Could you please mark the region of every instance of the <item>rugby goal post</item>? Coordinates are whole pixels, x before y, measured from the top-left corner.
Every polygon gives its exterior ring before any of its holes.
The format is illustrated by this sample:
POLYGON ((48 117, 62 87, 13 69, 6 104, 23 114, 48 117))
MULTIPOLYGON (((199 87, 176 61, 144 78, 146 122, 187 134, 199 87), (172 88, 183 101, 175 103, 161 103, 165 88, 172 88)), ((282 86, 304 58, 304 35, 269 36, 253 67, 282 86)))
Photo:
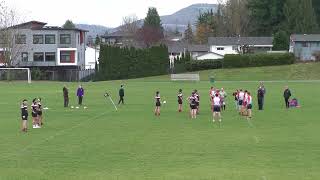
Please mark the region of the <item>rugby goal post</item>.
POLYGON ((200 75, 197 73, 193 73, 195 74, 171 74, 171 80, 174 81, 200 81, 200 75))
POLYGON ((14 78, 12 79, 10 77, 10 80, 26 80, 30 85, 31 81, 31 73, 30 68, 0 68, 0 80, 7 80, 6 78, 9 72, 10 74, 13 73, 9 76, 14 76, 14 78), (14 79, 15 78, 17 79, 14 79))

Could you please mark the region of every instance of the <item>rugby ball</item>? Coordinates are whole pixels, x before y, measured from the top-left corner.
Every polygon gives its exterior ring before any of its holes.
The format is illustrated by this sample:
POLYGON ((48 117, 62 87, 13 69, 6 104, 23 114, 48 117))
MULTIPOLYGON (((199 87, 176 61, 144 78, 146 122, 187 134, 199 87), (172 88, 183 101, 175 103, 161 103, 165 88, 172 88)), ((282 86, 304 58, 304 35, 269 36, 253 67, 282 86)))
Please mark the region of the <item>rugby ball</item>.
POLYGON ((166 104, 166 101, 163 101, 163 104, 166 104))
POLYGON ((71 106, 71 109, 74 109, 74 106, 71 106))
POLYGON ((76 107, 76 109, 79 109, 79 107, 76 107))

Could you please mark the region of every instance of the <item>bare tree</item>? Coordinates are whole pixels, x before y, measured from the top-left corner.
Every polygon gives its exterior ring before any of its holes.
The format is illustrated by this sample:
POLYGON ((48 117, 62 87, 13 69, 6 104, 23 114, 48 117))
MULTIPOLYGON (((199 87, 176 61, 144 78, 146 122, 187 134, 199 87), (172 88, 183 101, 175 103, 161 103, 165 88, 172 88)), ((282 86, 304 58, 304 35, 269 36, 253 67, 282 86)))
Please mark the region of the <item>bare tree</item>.
POLYGON ((123 21, 121 27, 120 26, 120 31, 129 35, 135 36, 139 29, 139 24, 138 17, 135 15, 130 15, 128 16, 123 17, 123 21))
POLYGON ((21 36, 19 34, 19 28, 15 25, 19 23, 19 20, 16 13, 5 4, 3 0, 0 3, 0 54, 0 58, 7 67, 13 67, 18 63, 17 60, 19 56, 20 56, 23 49, 21 45, 17 45, 20 43, 15 43, 20 40, 21 36))

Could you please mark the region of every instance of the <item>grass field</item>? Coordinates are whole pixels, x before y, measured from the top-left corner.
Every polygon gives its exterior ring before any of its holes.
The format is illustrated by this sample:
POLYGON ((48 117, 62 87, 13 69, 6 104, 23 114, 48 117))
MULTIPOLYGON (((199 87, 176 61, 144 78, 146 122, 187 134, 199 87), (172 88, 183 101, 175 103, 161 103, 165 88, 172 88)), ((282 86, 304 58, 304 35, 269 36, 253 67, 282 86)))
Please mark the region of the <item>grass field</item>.
MULTIPOLYGON (((217 82, 215 86, 225 88, 229 93, 227 111, 223 113, 223 124, 221 128, 213 124, 207 95, 210 85, 207 81, 196 83, 184 83, 164 81, 160 82, 149 81, 137 80, 91 83, 83 83, 86 93, 84 102, 88 109, 63 109, 62 90, 63 83, 47 82, 36 82, 30 85, 22 83, 0 83, 0 91, 2 95, 0 103, 0 179, 18 180, 23 179, 31 180, 54 179, 65 180, 124 179, 174 179, 247 180, 291 180, 320 179, 320 173, 319 109, 320 101, 317 95, 320 90, 320 82, 297 82, 293 83, 275 82, 266 82, 267 94, 265 111, 258 113, 255 98, 254 105, 254 115, 252 128, 246 120, 239 117, 234 109, 233 99, 230 95, 235 88, 242 87, 255 93, 258 83, 252 82, 243 83, 235 82, 217 82), (43 104, 50 109, 44 112, 45 120, 45 126, 41 129, 32 129, 26 134, 19 132, 20 124, 20 116, 19 101, 24 98, 28 98, 30 103, 31 99, 39 95, 43 98, 43 104), (202 95, 201 108, 201 113, 197 120, 192 120, 188 118, 186 103, 183 114, 177 112, 176 92, 179 88, 183 89, 186 97, 196 87, 202 95), (122 82, 126 84, 126 105, 119 107, 118 113, 114 110, 111 104, 104 99, 103 94, 106 89, 117 99, 117 89, 122 82), (283 102, 282 93, 284 85, 289 85, 294 96, 301 102, 302 108, 286 110, 283 102), (154 100, 154 92, 159 89, 167 102, 162 108, 161 117, 157 118, 153 116, 154 100)), ((74 95, 78 84, 70 82, 70 104, 75 105, 76 99, 74 95)))

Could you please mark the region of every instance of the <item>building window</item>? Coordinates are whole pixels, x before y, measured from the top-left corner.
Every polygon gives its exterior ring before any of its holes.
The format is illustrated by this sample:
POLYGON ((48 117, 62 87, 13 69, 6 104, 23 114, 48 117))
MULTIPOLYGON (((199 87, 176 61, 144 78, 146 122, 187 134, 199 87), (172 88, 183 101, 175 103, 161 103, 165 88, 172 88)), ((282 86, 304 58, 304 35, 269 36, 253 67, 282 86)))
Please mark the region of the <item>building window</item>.
POLYGON ((44 53, 40 52, 35 52, 33 57, 33 61, 44 61, 44 53))
POLYGON ((15 43, 18 44, 26 44, 26 35, 21 34, 17 34, 15 37, 15 43))
POLYGON ((63 63, 70 63, 72 61, 71 54, 72 56, 72 51, 61 51, 60 54, 60 62, 63 63))
POLYGON ((43 44, 44 42, 44 40, 43 35, 33 35, 33 44, 43 44))
POLYGON ((21 55, 21 59, 23 62, 27 62, 28 60, 28 53, 26 52, 22 52, 21 55))
POLYGON ((71 35, 69 34, 61 34, 60 37, 60 44, 71 44, 71 35))
POLYGON ((45 35, 45 44, 55 44, 55 35, 45 35))
POLYGON ((56 61, 56 53, 54 52, 46 52, 45 55, 45 61, 56 61))
POLYGON ((308 43, 306 42, 302 42, 302 47, 308 47, 308 43))
POLYGON ((217 50, 220 51, 224 50, 224 48, 222 47, 217 47, 217 50))

